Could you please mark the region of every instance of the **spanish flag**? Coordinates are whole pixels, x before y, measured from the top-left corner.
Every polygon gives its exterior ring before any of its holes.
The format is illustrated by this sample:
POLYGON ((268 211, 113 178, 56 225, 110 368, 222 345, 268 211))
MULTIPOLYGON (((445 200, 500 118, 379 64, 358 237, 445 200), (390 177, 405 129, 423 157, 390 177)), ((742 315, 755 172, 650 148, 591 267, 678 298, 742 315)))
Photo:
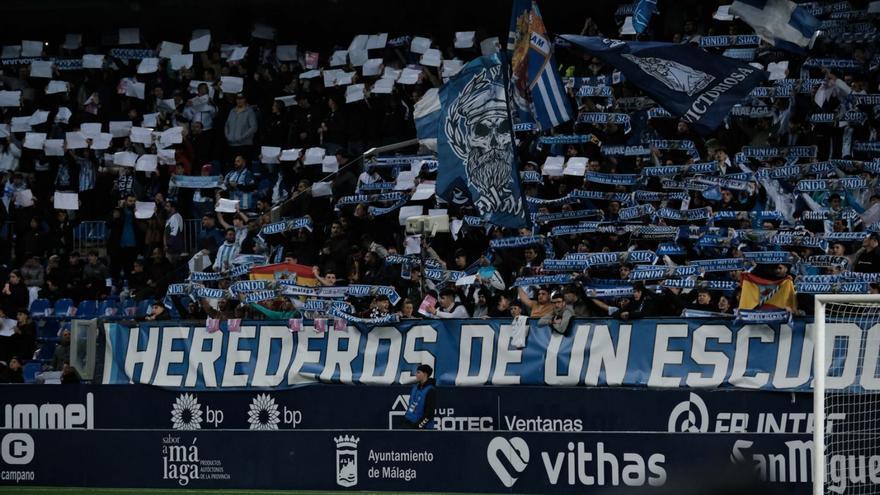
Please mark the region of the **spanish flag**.
POLYGON ((286 279, 296 277, 296 285, 312 287, 318 285, 317 279, 315 277, 311 266, 289 263, 277 263, 265 265, 256 266, 251 269, 250 276, 250 280, 267 280, 286 279))
POLYGON ((790 276, 781 280, 773 281, 762 278, 750 273, 743 273, 741 277, 742 286, 739 309, 788 309, 797 310, 797 303, 794 284, 790 276))

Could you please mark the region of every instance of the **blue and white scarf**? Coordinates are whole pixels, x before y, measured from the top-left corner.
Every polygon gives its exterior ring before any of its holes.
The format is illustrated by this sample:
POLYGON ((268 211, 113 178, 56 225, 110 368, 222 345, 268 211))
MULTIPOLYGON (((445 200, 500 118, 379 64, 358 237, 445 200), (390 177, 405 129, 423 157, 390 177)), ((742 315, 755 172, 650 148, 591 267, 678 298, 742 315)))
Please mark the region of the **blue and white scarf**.
POLYGON ((790 252, 784 251, 758 251, 754 252, 742 252, 744 258, 749 261, 756 264, 769 264, 773 265, 780 264, 792 264, 796 259, 790 252))
POLYGON ((587 181, 602 184, 624 186, 631 186, 640 182, 641 178, 638 174, 616 174, 587 171, 585 176, 587 181))
POLYGON ((490 240, 490 247, 494 249, 504 249, 523 248, 529 246, 539 245, 543 244, 544 240, 542 236, 522 236, 518 237, 510 237, 490 240))
POLYGON ((541 266, 544 272, 566 272, 570 273, 575 272, 581 272, 589 268, 589 262, 585 260, 565 259, 545 259, 541 266))
POLYGON ((569 284, 573 282, 572 276, 568 274, 558 274, 556 275, 545 275, 522 277, 515 279, 512 286, 515 287, 522 287, 548 285, 562 285, 569 284))
POLYGON ((656 217, 667 219, 682 221, 690 221, 707 219, 711 217, 711 208, 709 207, 686 210, 679 210, 671 208, 662 208, 656 211, 656 217))
POLYGON ((848 282, 835 284, 827 283, 795 283, 795 289, 797 293, 812 294, 865 294, 869 293, 869 284, 865 282, 848 282))
POLYGON ((740 271, 745 269, 745 260, 742 258, 722 258, 720 259, 696 260, 689 262, 690 266, 695 266, 701 272, 717 272, 740 271))
POLYGON ((792 323, 792 313, 784 310, 757 310, 741 309, 737 311, 736 320, 738 322, 749 324, 759 324, 792 323))
POLYGON ((618 216, 619 220, 624 221, 631 220, 645 216, 651 216, 655 211, 654 207, 650 204, 641 204, 636 206, 619 209, 618 216))
POLYGON ((308 217, 295 218, 297 219, 285 220, 265 225, 261 229, 259 233, 260 236, 264 236, 280 234, 287 232, 304 228, 309 231, 313 230, 312 218, 308 217))
POLYGON ((602 210, 594 209, 588 210, 576 210, 551 213, 542 213, 534 215, 534 223, 546 223, 583 218, 589 218, 593 217, 604 218, 604 213, 602 210))
POLYGON ((331 316, 343 319, 350 323, 361 324, 371 326, 398 322, 400 317, 395 313, 391 313, 375 318, 364 318, 355 316, 340 310, 339 308, 331 307, 327 314, 331 316))
POLYGON ((729 291, 734 290, 738 287, 738 283, 735 281, 711 280, 676 279, 666 279, 661 282, 660 285, 667 288, 692 289, 700 288, 710 290, 729 291))
POLYGON ((744 46, 760 45, 760 37, 756 35, 723 35, 721 36, 702 36, 699 41, 702 48, 713 47, 744 46))

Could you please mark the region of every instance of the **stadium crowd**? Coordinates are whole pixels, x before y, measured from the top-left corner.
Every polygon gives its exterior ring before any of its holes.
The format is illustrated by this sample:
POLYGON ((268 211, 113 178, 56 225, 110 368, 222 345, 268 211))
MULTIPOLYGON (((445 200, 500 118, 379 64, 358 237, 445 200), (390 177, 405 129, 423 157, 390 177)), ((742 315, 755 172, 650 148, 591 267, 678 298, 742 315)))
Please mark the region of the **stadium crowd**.
MULTIPOLYGON (((429 39, 407 36, 338 40, 340 52, 318 53, 284 44, 282 35, 259 25, 245 45, 214 37, 188 60, 187 40, 126 40, 133 32, 121 30, 120 45, 100 47, 74 37, 63 44, 25 41, 3 49, 0 89, 21 102, 0 101, 0 224, 0 321, 9 321, 0 340, 0 359, 16 369, 37 350, 34 317, 28 310, 35 299, 152 301, 145 320, 315 317, 299 297, 281 296, 253 302, 228 290, 232 280, 204 278, 203 286, 223 290, 229 297, 165 296, 169 288, 188 281, 192 273, 229 272, 242 260, 314 267, 298 276, 322 287, 360 285, 391 287, 397 292, 347 295, 351 315, 378 321, 391 314, 400 318, 533 317, 563 332, 571 318, 597 316, 631 319, 680 315, 687 310, 732 317, 739 304, 741 272, 747 269, 771 282, 791 277, 839 276, 833 280, 864 282, 876 293, 875 278, 848 273, 880 273, 880 237, 872 228, 880 218, 877 102, 856 97, 878 92, 877 17, 860 11, 835 26, 845 34, 855 25, 863 36, 825 36, 803 57, 762 44, 730 53, 774 71, 759 92, 735 109, 715 132, 701 136, 683 121, 672 118, 600 60, 560 46, 555 52, 577 119, 542 134, 516 128, 517 162, 535 226, 514 231, 480 223, 472 207, 444 203, 432 193, 437 161, 416 143, 362 160, 368 149, 415 139, 414 105, 428 89, 439 86, 464 63, 503 44, 451 35, 429 39), (402 221, 414 205, 419 213, 440 208, 451 218, 451 231, 426 240, 407 234, 402 221), (106 247, 78 251, 77 228, 82 222, 106 222, 106 247), (739 259, 754 251, 787 251, 789 256, 776 262, 713 264, 700 262, 739 259), (184 224, 193 218, 201 222, 194 241, 187 242, 184 224), (95 69, 78 65, 84 54, 104 56, 95 69), (648 266, 665 268, 662 276, 638 276, 648 266), (375 195, 396 191, 406 195, 406 202, 375 195), (850 62, 811 65, 807 58, 850 62), (743 151, 782 147, 782 153, 743 151), (288 218, 284 229, 263 229, 288 218), (616 253, 613 258, 588 258, 597 253, 616 253), (578 190, 604 193, 577 198, 578 190), (546 277, 537 286, 525 277, 546 277), (466 285, 454 280, 473 275, 466 285), (48 68, 34 61, 53 60, 48 68)), ((665 42, 698 43, 707 36, 753 34, 745 22, 713 18, 718 4, 709 2, 665 42)), ((581 35, 619 37, 617 32, 602 32, 588 17, 581 35)), ((59 371, 66 359, 61 345, 51 363, 59 371)), ((809 294, 798 293, 799 311, 810 307, 809 294)), ((838 20, 831 11, 819 14, 822 20, 838 20)), ((705 46, 718 55, 730 47, 705 46)), ((204 33, 195 33, 193 43, 205 41, 204 33)))

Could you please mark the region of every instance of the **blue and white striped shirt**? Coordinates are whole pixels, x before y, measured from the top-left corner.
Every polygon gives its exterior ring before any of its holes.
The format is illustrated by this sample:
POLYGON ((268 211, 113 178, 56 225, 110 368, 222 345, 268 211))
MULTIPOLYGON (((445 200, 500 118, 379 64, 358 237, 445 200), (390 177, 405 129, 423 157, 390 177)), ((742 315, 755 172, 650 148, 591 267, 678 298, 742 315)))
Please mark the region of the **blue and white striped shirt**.
POLYGON ((236 243, 230 243, 226 240, 218 249, 216 259, 212 267, 215 272, 223 271, 231 268, 233 259, 237 256, 240 248, 236 243))

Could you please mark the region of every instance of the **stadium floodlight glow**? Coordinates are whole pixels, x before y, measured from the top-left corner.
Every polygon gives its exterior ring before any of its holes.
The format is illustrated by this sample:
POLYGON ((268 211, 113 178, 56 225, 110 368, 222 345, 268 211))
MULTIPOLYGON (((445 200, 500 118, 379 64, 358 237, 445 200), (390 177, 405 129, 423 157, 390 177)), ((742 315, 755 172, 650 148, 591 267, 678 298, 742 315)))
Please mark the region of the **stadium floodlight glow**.
POLYGON ((876 485, 868 478, 857 484, 848 484, 851 469, 859 469, 852 463, 864 462, 861 469, 868 469, 869 462, 880 452, 880 394, 873 390, 867 391, 863 388, 865 374, 873 378, 877 369, 862 369, 863 380, 846 383, 845 367, 839 363, 850 359, 835 359, 854 351, 864 355, 864 362, 877 364, 878 351, 880 351, 880 331, 874 332, 872 328, 880 324, 880 295, 856 294, 815 295, 813 335, 814 351, 813 368, 814 382, 813 495, 820 495, 845 493, 864 495, 880 493, 880 485, 876 485), (842 325, 839 329, 829 333, 829 325, 842 325), (827 420, 832 418, 834 422, 830 428, 827 420))

